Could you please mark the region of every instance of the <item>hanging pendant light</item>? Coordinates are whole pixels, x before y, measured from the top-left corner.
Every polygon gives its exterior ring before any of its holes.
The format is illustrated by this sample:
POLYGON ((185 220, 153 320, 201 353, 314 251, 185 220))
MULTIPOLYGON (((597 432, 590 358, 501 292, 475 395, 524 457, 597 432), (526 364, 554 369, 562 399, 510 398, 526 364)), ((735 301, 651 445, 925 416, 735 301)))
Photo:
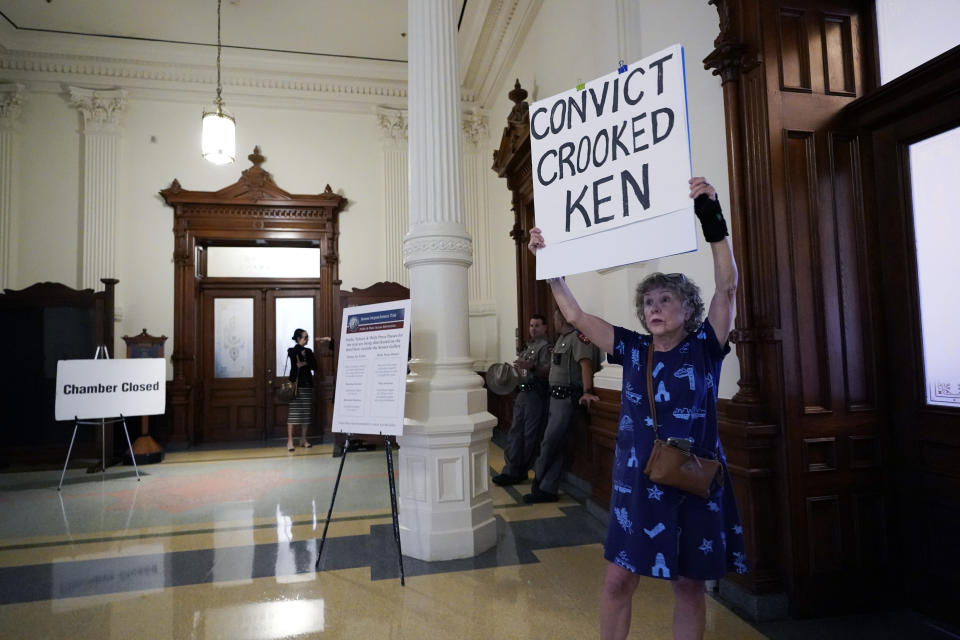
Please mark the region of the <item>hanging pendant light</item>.
POLYGON ((217 83, 216 96, 212 110, 204 110, 202 120, 201 148, 203 157, 214 164, 220 165, 235 162, 235 131, 236 125, 234 117, 223 108, 221 77, 221 31, 220 27, 221 5, 221 0, 218 0, 217 13, 217 83))

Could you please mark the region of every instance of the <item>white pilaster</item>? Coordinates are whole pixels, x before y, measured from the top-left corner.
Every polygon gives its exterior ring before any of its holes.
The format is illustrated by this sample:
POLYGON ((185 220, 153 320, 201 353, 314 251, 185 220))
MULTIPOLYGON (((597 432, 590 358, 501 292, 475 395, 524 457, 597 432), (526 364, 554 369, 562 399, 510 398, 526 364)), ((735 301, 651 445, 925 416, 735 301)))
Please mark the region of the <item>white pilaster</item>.
POLYGON ((16 172, 18 157, 17 123, 24 98, 24 85, 15 83, 0 84, 0 290, 14 287, 15 269, 17 259, 16 226, 18 182, 16 172))
POLYGON ((617 20, 617 53, 625 63, 630 64, 643 57, 639 35, 641 31, 641 9, 638 3, 633 0, 616 0, 617 20))
POLYGON ((405 264, 410 272, 413 323, 411 372, 407 381, 406 417, 400 452, 400 528, 404 554, 423 560, 443 560, 476 556, 496 543, 496 525, 489 491, 487 450, 495 418, 486 411, 486 394, 480 377, 471 368, 468 331, 469 303, 467 270, 471 263, 471 242, 464 225, 462 151, 453 2, 432 0, 408 0, 410 228, 404 243, 405 264))
POLYGON ((403 262, 403 241, 409 227, 409 210, 408 139, 407 135, 408 125, 407 111, 383 107, 377 107, 377 118, 383 144, 384 161, 385 233, 385 261, 387 281, 397 282, 409 287, 409 277, 403 262))
POLYGON ((100 278, 116 278, 116 229, 119 204, 119 187, 120 115, 126 107, 126 90, 94 90, 69 87, 71 105, 77 108, 83 116, 82 143, 83 163, 81 169, 83 178, 81 208, 81 271, 79 279, 80 288, 100 289, 100 278))
POLYGON ((488 223, 489 211, 487 184, 490 162, 489 131, 487 115, 474 111, 462 115, 462 126, 464 138, 464 177, 466 212, 466 228, 473 241, 474 262, 468 272, 469 285, 470 333, 470 350, 474 371, 484 371, 492 364, 498 361, 499 349, 496 306, 494 300, 491 276, 491 236, 488 223))

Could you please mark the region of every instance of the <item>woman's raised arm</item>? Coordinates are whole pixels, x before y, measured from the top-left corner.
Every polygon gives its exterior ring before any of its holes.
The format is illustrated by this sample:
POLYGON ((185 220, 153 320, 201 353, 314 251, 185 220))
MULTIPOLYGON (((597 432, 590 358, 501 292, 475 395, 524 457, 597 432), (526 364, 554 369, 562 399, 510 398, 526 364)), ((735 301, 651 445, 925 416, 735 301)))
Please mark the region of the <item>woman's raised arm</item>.
POLYGON ((715 290, 708 309, 708 318, 721 345, 726 342, 733 325, 736 292, 738 284, 738 272, 725 221, 717 197, 715 189, 702 176, 690 179, 690 197, 694 199, 695 213, 700 220, 705 238, 710 245, 714 264, 715 290))
MULTIPOLYGON (((547 281, 560 310, 566 320, 573 325, 596 346, 608 354, 613 352, 614 329, 612 325, 601 318, 584 312, 567 285, 563 278, 551 278, 547 281)), ((529 250, 535 255, 538 250, 546 246, 540 229, 535 227, 530 232, 529 250)))

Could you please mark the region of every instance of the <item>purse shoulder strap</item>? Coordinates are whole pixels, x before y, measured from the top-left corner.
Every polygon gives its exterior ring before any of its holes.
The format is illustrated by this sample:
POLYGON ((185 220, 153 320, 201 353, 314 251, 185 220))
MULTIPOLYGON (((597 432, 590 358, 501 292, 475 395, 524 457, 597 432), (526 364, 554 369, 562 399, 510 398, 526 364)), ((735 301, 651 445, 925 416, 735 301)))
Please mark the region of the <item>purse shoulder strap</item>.
MULTIPOLYGON (((648 397, 655 438, 659 439, 658 423, 656 415, 655 400, 652 376, 654 347, 652 340, 651 341, 648 350, 646 368, 646 380, 648 397)), ((714 455, 718 458, 718 446, 715 441, 714 450, 714 455)))
POLYGON ((650 409, 651 418, 653 422, 653 427, 655 435, 655 439, 659 439, 658 424, 655 405, 652 375, 654 347, 652 338, 648 349, 646 367, 646 382, 648 398, 650 409))

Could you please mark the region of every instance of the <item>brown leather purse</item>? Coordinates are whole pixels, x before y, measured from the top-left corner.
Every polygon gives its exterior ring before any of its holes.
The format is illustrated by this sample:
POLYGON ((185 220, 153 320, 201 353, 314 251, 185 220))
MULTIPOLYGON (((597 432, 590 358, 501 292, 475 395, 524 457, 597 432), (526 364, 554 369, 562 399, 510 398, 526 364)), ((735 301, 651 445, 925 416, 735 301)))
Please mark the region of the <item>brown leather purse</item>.
POLYGON ((718 473, 720 466, 719 460, 699 457, 677 445, 674 439, 664 440, 659 437, 652 378, 652 365, 654 349, 652 340, 648 350, 646 371, 648 396, 655 437, 651 454, 643 472, 655 483, 673 487, 708 499, 715 480, 722 482, 723 475, 718 473))
MULTIPOLYGON (((281 383, 275 394, 275 398, 278 403, 289 403, 297 397, 298 390, 299 372, 294 381, 286 379, 281 383)), ((284 377, 286 377, 287 365, 285 362, 284 371, 284 377)), ((289 358, 287 360, 289 363, 289 358)))

